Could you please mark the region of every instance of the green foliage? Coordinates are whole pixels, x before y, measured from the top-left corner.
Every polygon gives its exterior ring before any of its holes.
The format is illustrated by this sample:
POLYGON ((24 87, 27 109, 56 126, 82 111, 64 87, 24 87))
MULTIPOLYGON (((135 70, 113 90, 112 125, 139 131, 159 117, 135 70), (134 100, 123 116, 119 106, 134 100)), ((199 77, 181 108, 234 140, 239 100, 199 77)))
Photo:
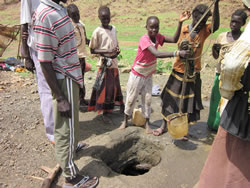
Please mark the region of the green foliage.
POLYGON ((158 60, 157 63, 157 73, 170 72, 172 69, 172 62, 170 61, 167 62, 163 60, 158 60))
MULTIPOLYGON (((87 38, 90 39, 93 31, 101 24, 98 18, 97 11, 101 1, 104 5, 106 3, 110 3, 111 13, 112 16, 110 24, 115 26, 117 30, 117 34, 121 53, 119 57, 119 66, 123 66, 130 67, 133 63, 136 56, 138 42, 140 39, 147 31, 145 27, 147 17, 154 15, 160 19, 160 32, 161 34, 173 36, 176 31, 178 23, 179 15, 182 12, 174 7, 171 10, 169 7, 161 6, 168 3, 163 1, 160 4, 157 0, 147 1, 117 1, 108 0, 98 1, 80 0, 74 2, 79 8, 81 16, 81 20, 85 23, 87 38)), ((0 12, 1 24, 19 24, 20 18, 20 12, 16 10, 19 8, 20 4, 17 6, 10 6, 10 8, 2 9, 0 12)), ((210 36, 207 40, 204 46, 204 50, 205 54, 211 55, 211 46, 220 33, 231 30, 227 25, 223 25, 221 24, 220 29, 210 36)), ((158 59, 157 68, 157 72, 165 72, 172 69, 172 59, 158 59)), ((3 58, 14 56, 16 56, 17 52, 18 41, 14 41, 6 51, 3 58)), ((158 47, 160 51, 173 51, 177 50, 177 44, 166 44, 162 47, 158 47)), ((86 60, 92 65, 92 70, 96 72, 97 68, 96 65, 98 60, 91 55, 89 55, 86 60)), ((232 2, 224 1, 220 3, 220 8, 225 7, 232 6, 232 2)), ((225 23, 229 23, 230 17, 222 16, 223 12, 221 12, 221 23, 225 23)), ((184 22, 184 25, 191 23, 191 19, 184 22)))

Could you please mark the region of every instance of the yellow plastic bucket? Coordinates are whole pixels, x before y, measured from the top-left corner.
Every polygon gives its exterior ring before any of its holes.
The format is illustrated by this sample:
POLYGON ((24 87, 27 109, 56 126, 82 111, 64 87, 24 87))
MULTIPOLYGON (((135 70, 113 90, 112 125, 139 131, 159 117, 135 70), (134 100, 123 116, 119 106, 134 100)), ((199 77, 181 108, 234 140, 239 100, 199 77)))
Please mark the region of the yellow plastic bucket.
POLYGON ((167 116, 168 131, 173 138, 181 138, 187 135, 188 133, 188 122, 187 113, 175 113, 167 116))
POLYGON ((142 113, 141 108, 139 109, 134 109, 133 112, 132 119, 132 123, 137 126, 144 126, 146 122, 146 120, 142 113))

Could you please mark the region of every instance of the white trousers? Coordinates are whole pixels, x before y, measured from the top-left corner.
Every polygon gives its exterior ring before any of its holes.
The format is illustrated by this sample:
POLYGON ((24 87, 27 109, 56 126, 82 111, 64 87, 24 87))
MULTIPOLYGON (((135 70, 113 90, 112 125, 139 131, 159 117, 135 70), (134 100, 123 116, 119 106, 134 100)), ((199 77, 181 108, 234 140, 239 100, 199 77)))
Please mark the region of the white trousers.
POLYGON ((40 63, 37 58, 37 54, 36 51, 35 51, 30 48, 30 53, 33 61, 35 65, 36 71, 36 76, 38 91, 40 98, 41 110, 43 117, 46 134, 49 140, 54 142, 54 126, 53 109, 52 96, 50 87, 48 85, 41 68, 40 63))
POLYGON ((141 94, 142 110, 142 112, 145 118, 149 118, 151 113, 151 109, 152 89, 152 76, 146 77, 148 78, 141 77, 136 75, 131 72, 129 78, 127 85, 127 91, 125 107, 125 111, 124 111, 126 115, 131 116, 133 112, 136 102, 138 95, 141 94))

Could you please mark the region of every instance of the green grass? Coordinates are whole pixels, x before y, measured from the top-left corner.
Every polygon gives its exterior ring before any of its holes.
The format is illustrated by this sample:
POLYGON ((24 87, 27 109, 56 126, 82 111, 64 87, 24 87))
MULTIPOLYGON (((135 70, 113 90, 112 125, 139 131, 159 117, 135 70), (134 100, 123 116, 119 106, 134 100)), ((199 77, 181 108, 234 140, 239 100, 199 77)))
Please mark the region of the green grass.
MULTIPOLYGON (((160 19, 160 33, 167 35, 174 35, 177 28, 180 11, 174 11, 167 8, 164 11, 164 7, 151 7, 149 6, 157 1, 153 0, 151 1, 147 1, 145 5, 135 0, 132 4, 127 4, 124 2, 115 1, 111 5, 111 12, 114 16, 111 21, 111 24, 115 26, 118 32, 118 40, 120 44, 122 58, 120 60, 120 65, 131 67, 136 56, 138 42, 141 36, 142 36, 147 32, 145 28, 145 23, 148 16, 155 15, 160 19)), ((98 1, 78 0, 76 3, 80 9, 82 21, 85 23, 87 36, 90 39, 93 32, 100 24, 97 14, 98 1)), ((20 11, 12 7, 0 11, 1 24, 19 24, 19 17, 20 11)), ((218 31, 211 35, 206 41, 204 48, 204 50, 209 46, 207 53, 211 53, 211 46, 221 32, 229 31, 230 27, 221 27, 218 31)), ((158 72, 166 71, 171 69, 173 59, 159 59, 157 69, 158 72)), ((5 51, 3 58, 14 56, 17 52, 17 42, 15 42, 5 51)), ((160 51, 174 51, 178 48, 176 44, 164 44, 164 46, 159 48, 160 51)), ((97 70, 96 66, 97 58, 87 57, 87 62, 92 63, 92 70, 97 70)), ((221 23, 229 23, 230 17, 227 17, 222 20, 222 15, 221 18, 221 23)), ((228 6, 227 2, 221 2, 221 6, 228 6)), ((183 23, 186 24, 191 24, 191 19, 183 23)), ((109 0, 104 0, 101 2, 112 2, 109 0)))

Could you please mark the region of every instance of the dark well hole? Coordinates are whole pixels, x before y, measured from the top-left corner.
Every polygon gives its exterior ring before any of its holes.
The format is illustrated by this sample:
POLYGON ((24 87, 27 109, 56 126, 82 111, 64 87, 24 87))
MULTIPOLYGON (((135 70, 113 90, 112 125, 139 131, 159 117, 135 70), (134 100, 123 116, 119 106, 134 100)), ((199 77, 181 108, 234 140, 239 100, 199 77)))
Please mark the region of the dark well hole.
POLYGON ((159 163, 161 159, 160 154, 161 156, 161 147, 148 140, 136 137, 132 138, 130 138, 122 141, 106 151, 101 155, 101 159, 114 171, 117 173, 122 174, 129 176, 136 176, 144 174, 150 171, 151 168, 159 164, 159 163))

